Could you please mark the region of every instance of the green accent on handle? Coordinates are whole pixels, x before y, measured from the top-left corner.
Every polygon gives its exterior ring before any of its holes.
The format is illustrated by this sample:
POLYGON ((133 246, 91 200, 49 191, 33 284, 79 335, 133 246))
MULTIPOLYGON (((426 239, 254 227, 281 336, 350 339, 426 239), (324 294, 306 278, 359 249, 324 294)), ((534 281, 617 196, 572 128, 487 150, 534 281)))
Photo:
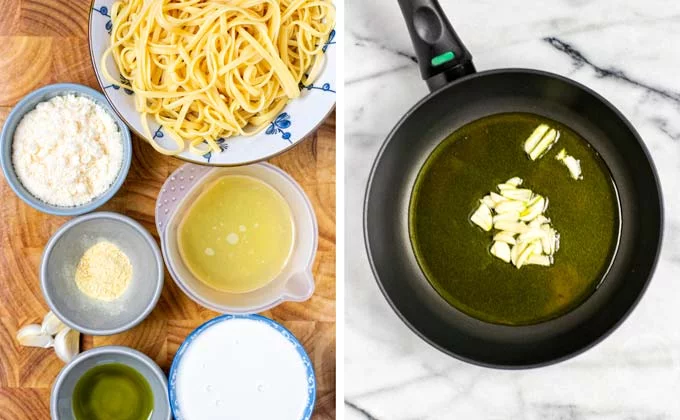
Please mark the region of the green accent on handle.
POLYGON ((431 59, 431 64, 436 67, 454 59, 455 55, 453 51, 449 51, 447 52, 439 55, 431 59))

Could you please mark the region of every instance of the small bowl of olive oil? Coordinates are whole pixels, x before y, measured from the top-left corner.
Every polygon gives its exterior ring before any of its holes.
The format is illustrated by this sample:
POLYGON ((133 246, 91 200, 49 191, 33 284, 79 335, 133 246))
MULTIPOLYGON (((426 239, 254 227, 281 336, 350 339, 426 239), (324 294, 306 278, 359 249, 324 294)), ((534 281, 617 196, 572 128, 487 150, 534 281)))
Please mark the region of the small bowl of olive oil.
POLYGON ((167 391, 167 379, 156 363, 147 356, 130 348, 118 346, 105 346, 85 351, 64 367, 55 380, 51 394, 51 418, 57 420, 98 420, 102 419, 135 420, 171 420, 171 415, 167 391))

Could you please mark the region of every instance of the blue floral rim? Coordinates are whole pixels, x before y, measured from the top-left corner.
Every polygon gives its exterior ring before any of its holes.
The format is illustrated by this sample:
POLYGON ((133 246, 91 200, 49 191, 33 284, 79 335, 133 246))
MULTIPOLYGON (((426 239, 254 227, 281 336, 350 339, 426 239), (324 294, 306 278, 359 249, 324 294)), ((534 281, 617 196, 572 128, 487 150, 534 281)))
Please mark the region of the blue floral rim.
POLYGON ((314 369, 310 359, 304 348, 297 338, 287 329, 279 323, 266 317, 257 314, 239 315, 225 314, 214 318, 202 324, 189 334, 179 348, 175 355, 169 372, 168 389, 168 393, 171 409, 173 416, 176 420, 183 420, 183 419, 176 392, 177 369, 182 357, 193 341, 203 332, 214 325, 224 321, 235 319, 247 319, 261 322, 269 326, 278 332, 292 344, 297 352, 306 368, 307 386, 308 395, 307 399, 307 403, 300 420, 310 420, 313 412, 316 398, 316 381, 314 369))

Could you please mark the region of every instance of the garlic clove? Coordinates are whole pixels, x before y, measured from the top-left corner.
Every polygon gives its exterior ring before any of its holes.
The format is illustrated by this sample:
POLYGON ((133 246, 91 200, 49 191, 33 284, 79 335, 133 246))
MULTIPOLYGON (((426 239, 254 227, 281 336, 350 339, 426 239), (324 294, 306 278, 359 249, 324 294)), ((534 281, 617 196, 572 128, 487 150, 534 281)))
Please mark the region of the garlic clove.
POLYGON ((16 336, 17 340, 22 346, 46 348, 52 347, 54 344, 54 339, 50 335, 43 332, 41 326, 37 324, 31 324, 23 327, 18 331, 16 336))
POLYGON ((67 327, 51 310, 44 316, 41 328, 43 332, 52 336, 58 334, 62 330, 67 327))
POLYGON ((55 354, 63 361, 67 363, 73 359, 80 351, 80 334, 77 330, 73 330, 69 328, 65 328, 60 331, 55 338, 54 343, 55 354))

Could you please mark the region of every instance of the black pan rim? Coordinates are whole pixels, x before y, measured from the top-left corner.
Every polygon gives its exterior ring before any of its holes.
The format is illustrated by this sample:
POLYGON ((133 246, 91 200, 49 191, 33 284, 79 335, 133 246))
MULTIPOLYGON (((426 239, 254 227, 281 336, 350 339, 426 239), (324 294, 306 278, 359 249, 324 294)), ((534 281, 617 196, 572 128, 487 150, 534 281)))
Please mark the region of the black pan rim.
POLYGON ((456 80, 435 91, 431 92, 420 100, 406 112, 388 134, 374 159, 366 186, 363 203, 363 228, 364 244, 373 276, 382 294, 392 309, 407 327, 424 341, 433 347, 446 354, 457 359, 480 367, 503 370, 518 370, 533 369, 553 365, 568 360, 585 352, 600 343, 620 327, 638 305, 648 288, 657 266, 663 241, 664 229, 664 201, 658 172, 649 152, 641 137, 630 121, 608 100, 592 89, 576 81, 561 75, 541 70, 524 68, 503 68, 483 71, 471 74, 456 80), (490 76, 503 73, 507 74, 520 73, 548 77, 556 79, 580 89, 593 96, 612 111, 625 125, 633 135, 650 167, 659 200, 659 223, 658 238, 654 250, 655 256, 648 273, 647 278, 637 297, 621 317, 593 341, 582 347, 556 358, 544 360, 535 363, 521 364, 504 364, 490 363, 462 356, 439 345, 420 332, 401 312, 392 300, 384 288, 375 265, 369 243, 367 224, 367 216, 369 197, 377 167, 387 146, 404 123, 416 110, 435 96, 448 89, 474 78, 490 76))

